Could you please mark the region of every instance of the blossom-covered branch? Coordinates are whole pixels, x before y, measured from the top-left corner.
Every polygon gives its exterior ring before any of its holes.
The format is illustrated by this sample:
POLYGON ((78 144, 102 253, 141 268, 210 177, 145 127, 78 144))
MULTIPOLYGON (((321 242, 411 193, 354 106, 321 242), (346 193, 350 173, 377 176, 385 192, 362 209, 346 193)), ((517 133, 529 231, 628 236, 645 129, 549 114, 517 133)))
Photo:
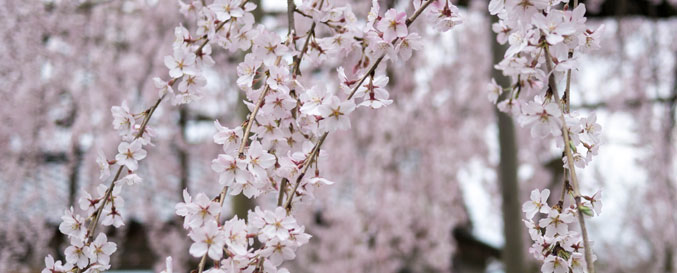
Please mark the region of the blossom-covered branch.
MULTIPOLYGON (((118 147, 118 153, 113 161, 108 161, 101 152, 97 162, 101 170, 100 179, 104 180, 110 176, 110 165, 117 164, 119 166, 109 187, 102 184, 97 187, 98 197, 94 198, 88 193, 78 202, 86 217, 80 216, 71 208, 66 211, 59 228, 70 240, 70 246, 65 249, 66 263, 55 261, 50 255, 45 260, 47 266, 42 272, 100 272, 110 268, 110 256, 117 248, 116 243, 108 242, 105 233, 99 233, 94 241, 93 240, 98 223, 103 215, 102 225, 119 227, 125 224, 120 210, 124 205, 124 201, 120 195, 122 184, 134 185, 143 181, 135 172, 138 167, 138 162, 146 157, 147 153, 142 147, 151 143, 154 132, 148 125, 152 116, 165 97, 171 96, 173 104, 183 104, 199 98, 200 89, 206 85, 206 80, 201 74, 203 68, 213 64, 211 57, 211 46, 207 43, 214 38, 207 33, 198 31, 202 36, 198 39, 193 39, 185 28, 177 27, 175 31, 174 55, 164 57, 164 61, 172 80, 164 81, 159 78, 154 78, 155 87, 159 89, 159 97, 150 108, 138 114, 133 114, 125 102, 120 106, 112 107, 114 129, 118 131, 123 140, 118 147), (174 93, 174 86, 180 80, 178 90, 174 93), (121 178, 125 167, 128 173, 121 178), (141 124, 137 124, 138 118, 142 118, 141 124), (85 228, 88 219, 89 227, 85 228), (201 44, 197 44, 200 40, 204 40, 201 44)), ((232 17, 227 17, 214 27, 214 32, 219 31, 232 17)), ((236 8, 252 9, 251 5, 245 8, 246 1, 236 8)))
MULTIPOLYGON (((189 251, 192 256, 201 258, 197 272, 202 272, 210 259, 214 265, 207 272, 233 272, 246 271, 285 272, 279 266, 285 260, 293 259, 297 248, 309 241, 310 236, 291 214, 291 203, 295 200, 310 200, 314 186, 333 183, 320 176, 318 158, 322 156, 321 146, 330 132, 350 128, 349 114, 358 107, 381 108, 392 103, 386 88, 388 78, 376 67, 385 60, 409 59, 413 51, 422 48, 420 35, 410 30, 409 26, 426 10, 428 21, 433 22, 436 29, 445 31, 461 23, 457 9, 447 0, 414 1, 414 12, 408 19, 406 13, 391 8, 381 16, 378 2, 374 0, 366 23, 358 21, 349 6, 336 7, 320 1, 305 1, 297 8, 289 1, 288 13, 289 33, 283 42, 278 34, 255 22, 251 13, 257 6, 242 0, 217 0, 208 5, 204 0, 181 5, 181 12, 197 19, 195 36, 181 25, 175 29, 174 53, 164 59, 172 80, 153 79, 161 97, 170 96, 174 104, 188 103, 201 97, 200 91, 206 84, 205 68, 213 65, 211 42, 229 51, 251 50, 237 68, 237 85, 245 94, 245 103, 251 111, 247 121, 232 130, 215 121, 217 131, 213 141, 222 145, 224 153, 212 161, 212 169, 220 175, 218 181, 223 188, 217 198, 211 199, 204 192, 193 196, 184 189, 184 201, 176 205, 176 213, 184 218, 184 226, 193 242, 189 251), (277 192, 278 208, 267 210, 256 207, 245 220, 236 216, 224 222, 220 220, 221 209, 227 194, 243 194, 251 199, 272 192, 277 192), (303 63, 320 68, 330 60, 340 60, 353 52, 359 55, 359 62, 347 72, 341 65, 337 69, 339 81, 334 85, 301 73, 303 63), (297 51, 294 18, 297 10, 313 20, 301 50, 297 51), (328 32, 317 32, 318 21, 329 27, 328 32), (311 178, 305 175, 312 169, 315 175, 311 178), (360 75, 358 80, 350 80, 355 75, 360 75), (285 194, 287 203, 281 207, 285 194), (287 181, 297 181, 292 187, 287 181)), ((120 180, 132 184, 141 182, 141 178, 133 172, 138 168, 138 161, 146 157, 143 145, 150 144, 152 133, 133 135, 139 115, 132 114, 126 105, 113 108, 114 126, 126 142, 121 143, 115 164, 101 158, 102 176, 107 176, 108 165, 117 164, 129 170, 129 175, 120 180)), ((67 231, 73 242, 67 250, 66 264, 48 259, 46 271, 60 272, 84 270, 94 272, 109 269, 109 257, 115 250, 115 244, 107 242, 103 233, 92 243, 88 237, 80 241, 76 231, 67 231)), ((124 203, 117 188, 103 186, 99 188, 104 198, 95 199, 88 196, 81 201, 81 207, 93 211, 97 209, 107 215, 106 204, 110 204, 112 216, 103 220, 103 225, 121 226, 123 222, 118 209, 124 203)), ((65 220, 67 226, 82 220, 70 211, 65 220)), ((141 132, 148 131, 147 122, 161 98, 141 123, 141 132)), ((172 259, 168 258, 167 272, 171 272, 172 259)))
POLYGON ((282 261, 294 258, 296 249, 307 242, 310 237, 291 215, 291 202, 312 196, 313 186, 333 183, 320 176, 317 160, 321 153, 320 147, 330 132, 350 128, 349 114, 358 106, 378 108, 391 104, 385 86, 388 77, 376 74, 376 66, 386 58, 396 60, 399 51, 406 60, 411 54, 411 50, 420 48, 418 34, 409 32, 407 28, 428 6, 435 6, 431 17, 447 23, 438 23, 440 29, 447 30, 460 22, 457 10, 447 1, 415 1, 416 12, 407 20, 406 13, 392 9, 386 12, 384 17, 378 16, 379 6, 375 0, 366 25, 361 27, 349 7, 324 6, 324 1, 305 1, 297 8, 288 6, 288 16, 294 16, 295 9, 311 17, 313 22, 308 30, 301 51, 296 51, 295 25, 288 26, 288 34, 285 41, 261 25, 243 28, 256 30, 251 43, 252 50, 238 66, 238 87, 245 92, 246 102, 251 112, 243 125, 230 129, 215 121, 218 133, 214 136, 215 143, 223 145, 224 152, 212 161, 212 169, 219 174, 219 182, 233 194, 241 193, 252 199, 273 192, 277 193, 278 207, 273 210, 264 210, 259 207, 249 213, 246 221, 235 217, 222 224, 215 212, 221 207, 199 192, 197 202, 185 191, 185 201, 177 206, 177 214, 185 217, 185 226, 194 242, 191 253, 195 257, 207 257, 214 261, 212 270, 219 272, 244 271, 251 270, 277 272, 282 261), (303 82, 314 82, 312 75, 301 75, 301 62, 307 59, 310 65, 318 65, 330 58, 340 58, 353 51, 362 52, 360 65, 354 67, 352 74, 361 75, 360 80, 350 80, 342 67, 338 67, 339 80, 338 89, 348 93, 345 99, 325 84, 313 83, 308 88, 303 82), (317 22, 329 23, 332 36, 324 38, 318 37, 317 22), (224 233, 240 238, 256 238, 261 245, 255 246, 252 241, 238 241, 224 233), (305 174, 313 168, 315 177, 308 178, 305 174), (364 102, 355 106, 354 98, 361 98, 364 102), (256 81, 263 83, 255 88, 256 81), (295 185, 289 185, 289 181, 295 181, 295 185), (290 56, 293 63, 286 62, 290 56))
MULTIPOLYGON (((586 29, 585 6, 574 4, 575 9, 569 10, 567 1, 541 1, 537 0, 517 1, 492 0, 489 5, 489 12, 501 19, 493 25, 499 44, 509 43, 504 60, 495 66, 513 79, 514 84, 508 88, 499 87, 493 80, 489 87, 489 99, 496 104, 499 95, 507 89, 509 93, 506 99, 498 103, 499 109, 518 116, 522 126, 531 126, 531 136, 536 137, 557 137, 559 143, 564 149, 564 166, 571 181, 574 204, 570 207, 564 207, 562 200, 550 208, 547 203, 550 191, 533 190, 530 201, 524 203, 523 209, 527 217, 525 222, 535 243, 529 250, 535 257, 543 262, 541 271, 562 273, 569 272, 594 272, 594 257, 588 235, 584 217, 600 213, 601 204, 599 192, 592 196, 581 196, 575 167, 584 168, 597 152, 600 144, 600 127, 594 114, 584 119, 569 111, 571 69, 577 68, 577 57, 574 53, 599 48, 599 30, 586 29), (564 97, 560 100, 557 83, 565 74, 567 82, 564 97), (577 215, 581 234, 568 230, 568 224, 573 222, 577 215), (536 223, 531 219, 539 212, 548 216, 536 223), (579 152, 580 145, 587 150, 586 157, 579 152), (564 9, 559 9, 561 2, 565 2, 564 9)), ((568 181, 564 181, 563 196, 568 190, 568 181)))

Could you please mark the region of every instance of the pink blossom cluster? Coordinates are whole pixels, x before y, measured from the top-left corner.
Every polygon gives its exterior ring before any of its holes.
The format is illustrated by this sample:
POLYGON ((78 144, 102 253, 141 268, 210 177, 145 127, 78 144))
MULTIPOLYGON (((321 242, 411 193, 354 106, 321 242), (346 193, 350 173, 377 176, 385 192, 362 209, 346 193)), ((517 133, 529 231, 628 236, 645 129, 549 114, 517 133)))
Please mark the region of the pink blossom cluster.
MULTIPOLYGON (((184 217, 184 227, 190 231, 188 235, 193 242, 189 251, 191 255, 198 258, 207 257, 215 261, 215 266, 204 272, 251 272, 258 268, 265 268, 266 272, 289 272, 283 268, 277 268, 283 261, 295 258, 295 252, 298 247, 307 243, 311 236, 304 232, 304 227, 299 225, 294 218, 281 207, 277 207, 274 211, 262 210, 257 206, 254 211, 250 211, 246 221, 235 216, 229 220, 222 223, 216 222, 220 215, 220 203, 210 200, 204 193, 199 193, 194 201, 188 192, 184 191, 185 202, 177 204, 176 213, 184 217), (258 249, 254 250, 254 243, 258 241, 261 245, 258 249)), ((171 258, 169 258, 167 272, 171 272, 171 258)))
POLYGON ((569 106, 571 71, 577 68, 578 53, 599 48, 600 28, 592 30, 586 28, 585 5, 577 5, 570 11, 568 1, 528 0, 491 0, 488 11, 500 18, 492 27, 500 44, 510 44, 502 61, 495 66, 512 79, 513 84, 508 88, 500 87, 493 79, 489 86, 489 100, 496 103, 505 90, 505 99, 497 104, 499 109, 517 116, 521 125, 531 127, 531 137, 556 137, 565 150, 563 158, 564 166, 572 180, 573 187, 565 180, 563 192, 571 192, 575 203, 570 208, 563 208, 563 197, 552 209, 546 202, 550 192, 534 190, 531 194, 531 201, 525 203, 523 209, 527 217, 525 223, 534 242, 530 250, 534 257, 543 262, 541 272, 592 272, 594 259, 587 236, 583 215, 593 216, 588 203, 601 208, 600 195, 596 193, 595 198, 580 195, 575 167, 584 168, 598 151, 601 139, 601 126, 597 124, 595 113, 585 117, 569 112, 569 106), (568 226, 575 221, 578 215, 582 233, 568 230, 568 226), (566 77, 566 88, 561 100, 557 86, 566 77), (536 223, 531 219, 539 212, 548 215, 536 223), (564 7, 559 9, 563 1, 564 7))
MULTIPOLYGON (((245 102, 251 112, 247 121, 233 128, 224 127, 217 121, 214 142, 223 146, 223 153, 212 161, 212 169, 220 175, 218 181, 230 195, 243 194, 250 199, 271 193, 279 197, 275 210, 263 210, 258 207, 249 213, 247 221, 234 217, 223 225, 204 221, 204 217, 218 218, 220 205, 199 193, 200 206, 191 212, 190 196, 186 193, 186 203, 177 205, 177 214, 186 217, 186 226, 194 243, 191 247, 191 254, 196 257, 209 257, 215 264, 208 272, 250 272, 255 270, 269 272, 287 271, 277 267, 285 260, 293 259, 297 248, 308 241, 310 237, 291 214, 292 204, 308 197, 312 198, 314 187, 333 183, 320 175, 317 159, 322 152, 320 147, 329 133, 351 128, 349 116, 357 107, 381 108, 392 102, 386 89, 388 78, 377 66, 384 60, 409 59, 412 50, 421 48, 420 35, 408 31, 408 25, 428 6, 451 10, 452 4, 439 1, 417 2, 415 15, 408 18, 406 13, 390 9, 380 16, 378 2, 374 1, 366 24, 357 20, 349 6, 334 7, 323 1, 304 1, 298 8, 299 13, 313 19, 313 25, 304 36, 296 37, 293 30, 285 39, 261 25, 245 27, 252 44, 237 45, 242 49, 252 48, 237 68, 237 84, 247 98, 245 102), (316 65, 330 60, 342 58, 355 51, 362 52, 361 61, 347 73, 343 67, 336 68, 338 79, 337 85, 330 85, 299 73, 302 59, 316 65), (315 24, 327 25, 333 31, 329 37, 318 37, 314 29, 315 24), (238 244, 222 238, 229 233, 238 238, 251 238, 238 244), (225 260, 220 250, 227 244, 225 260), (297 40, 306 41, 298 45, 297 40), (261 244, 256 246, 254 238, 261 244)), ((454 19, 449 27, 459 23, 458 12, 438 17, 440 21, 454 19)), ((229 39, 224 44, 233 44, 229 39)))
POLYGON ((72 271, 97 272, 105 271, 110 268, 110 257, 118 247, 115 243, 107 241, 107 236, 103 233, 99 233, 94 240, 94 231, 100 219, 102 225, 118 227, 124 225, 122 211, 124 207, 124 200, 120 195, 123 185, 133 185, 142 182, 142 178, 135 173, 138 168, 138 162, 148 155, 142 146, 151 144, 152 128, 145 126, 152 110, 150 110, 137 114, 132 114, 124 101, 121 106, 113 106, 111 111, 114 118, 113 123, 114 129, 118 131, 122 139, 118 146, 118 153, 114 160, 108 161, 101 152, 96 160, 100 168, 99 180, 106 181, 111 176, 110 165, 118 165, 118 170, 111 185, 100 184, 96 189, 96 194, 93 195, 87 192, 79 200, 80 214, 76 213, 73 207, 66 210, 59 226, 59 231, 68 237, 70 244, 65 250, 66 263, 55 261, 51 255, 45 259, 46 267, 42 272, 68 272, 72 271), (144 119, 140 124, 138 119, 144 119))
MULTIPOLYGON (((114 118, 113 125, 122 138, 115 160, 109 161, 101 154, 98 159, 101 181, 110 177, 110 164, 120 166, 110 186, 100 185, 94 198, 88 193, 78 202, 85 216, 75 214, 72 208, 66 211, 60 230, 70 238, 71 244, 66 250, 66 264, 47 256, 45 272, 100 272, 110 268, 110 257, 117 245, 108 241, 102 232, 92 241, 100 217, 103 225, 124 226, 120 210, 125 202, 120 196, 122 184, 134 185, 143 181, 136 173, 138 162, 146 157, 145 145, 152 145, 153 130, 148 125, 149 119, 162 100, 167 97, 175 104, 184 104, 199 99, 207 81, 205 70, 214 64, 210 42, 230 51, 251 50, 237 68, 237 86, 243 91, 251 113, 243 125, 232 128, 222 126, 216 121, 217 132, 213 141, 223 146, 223 153, 212 161, 212 169, 219 174, 218 183, 224 186, 221 195, 212 199, 199 192, 194 199, 184 190, 184 202, 176 205, 176 213, 184 218, 184 226, 193 242, 190 248, 190 254, 201 259, 198 271, 202 272, 207 256, 214 264, 207 272, 286 272, 278 267, 283 261, 295 258, 295 250, 311 238, 291 214, 292 202, 312 196, 313 187, 333 183, 321 176, 317 163, 322 144, 329 133, 350 128, 349 115, 358 107, 379 108, 391 104, 386 86, 388 78, 378 66, 383 61, 409 58, 414 50, 422 48, 420 35, 407 28, 419 15, 424 14, 434 21, 437 29, 445 31, 461 23, 457 9, 447 0, 414 1, 414 12, 409 18, 405 12, 390 9, 381 16, 378 2, 374 0, 367 22, 357 20, 349 5, 336 7, 324 1, 304 1, 290 16, 297 12, 313 20, 313 25, 305 35, 297 36, 293 24, 286 39, 262 25, 255 25, 252 13, 257 5, 241 0, 217 0, 207 5, 203 1, 181 2, 181 13, 197 20, 197 29, 192 33, 183 26, 176 27, 172 54, 163 58, 171 80, 154 78, 155 87, 159 90, 159 99, 152 107, 140 113, 132 113, 126 103, 111 109, 114 118), (223 222, 219 219, 222 205, 227 193, 234 195, 242 193, 251 199, 271 192, 278 196, 278 206, 272 210, 256 209, 250 212, 247 220, 235 218, 223 222), (347 73, 343 67, 336 67, 338 82, 335 86, 301 73, 301 59, 317 64, 329 59, 339 59, 353 52, 362 52, 360 62, 347 73), (328 26, 333 32, 328 37, 319 37, 314 30, 315 24, 328 26)), ((170 257, 165 272, 172 272, 170 257)))
MULTIPOLYGON (((207 42, 216 41, 217 37, 198 32, 201 38, 193 39, 184 27, 180 26, 175 29, 176 40, 173 45, 173 54, 165 57, 164 62, 171 80, 165 81, 157 77, 153 79, 159 91, 159 98, 153 106, 140 113, 133 113, 125 102, 111 108, 113 119, 113 127, 119 134, 122 139, 118 146, 118 153, 112 161, 107 160, 104 154, 100 153, 96 160, 100 170, 99 180, 105 181, 111 177, 110 165, 117 165, 118 169, 110 186, 100 184, 94 197, 86 191, 78 203, 83 215, 75 213, 73 208, 67 209, 58 230, 69 237, 70 245, 65 251, 66 263, 54 260, 51 255, 46 258, 46 267, 42 272, 101 272, 110 268, 110 257, 117 248, 116 243, 108 242, 105 234, 100 232, 92 242, 98 221, 105 226, 119 227, 124 225, 121 208, 124 208, 124 200, 120 195, 123 184, 134 185, 142 182, 142 178, 136 174, 138 162, 146 157, 145 145, 153 145, 151 141, 155 134, 152 128, 147 125, 158 104, 168 95, 174 104, 184 104, 200 98, 201 89, 207 84, 203 69, 215 63, 211 57, 211 47, 207 42), (172 87, 180 80, 176 91, 172 87)), ((222 28, 227 22, 231 25, 247 24, 243 21, 253 22, 253 16, 249 12, 256 7, 252 4, 238 3, 238 6, 232 9, 232 16, 225 19, 217 25, 215 19, 201 18, 209 21, 213 31, 217 28, 222 28), (242 20, 236 19, 243 16, 242 20)))
POLYGON ((586 262, 583 251, 584 247, 581 236, 578 232, 569 229, 569 224, 574 223, 578 213, 583 213, 587 216, 600 215, 602 206, 600 191, 592 196, 583 196, 584 200, 581 207, 577 209, 574 205, 563 209, 560 204, 550 207, 547 202, 550 192, 547 188, 542 191, 536 189, 531 192, 530 201, 525 202, 522 207, 526 217, 524 222, 529 231, 530 237, 534 242, 529 251, 535 258, 544 262, 540 271, 545 272, 565 273, 569 272, 580 273, 586 272, 586 262), (534 221, 535 215, 539 215, 540 220, 534 221))
POLYGON ((489 100, 497 104, 500 110, 515 115, 522 126, 529 126, 532 138, 556 137, 560 146, 564 148, 563 164, 573 182, 573 188, 566 180, 564 191, 572 193, 575 204, 568 208, 563 208, 563 199, 552 208, 547 205, 549 190, 540 191, 534 190, 531 195, 532 200, 524 204, 523 209, 527 217, 525 222, 535 243, 529 251, 543 263, 542 272, 582 272, 591 271, 592 263, 594 258, 590 249, 580 252, 581 248, 589 248, 583 215, 593 216, 589 202, 594 207, 601 196, 597 193, 594 198, 580 195, 574 167, 584 168, 598 151, 601 140, 601 126, 597 124, 595 113, 585 117, 575 112, 569 112, 570 85, 571 71, 578 67, 577 59, 580 53, 599 48, 599 39, 602 26, 594 30, 586 28, 585 5, 576 5, 573 10, 569 9, 568 1, 554 0, 492 0, 489 5, 490 14, 499 16, 499 21, 492 26, 500 44, 509 44, 503 60, 494 66, 511 78, 513 84, 507 88, 500 87, 493 79, 489 86, 489 100), (567 226, 575 221, 577 215, 583 234, 569 230, 567 226), (566 78, 566 88, 561 99, 557 85, 566 78), (532 219, 538 211, 548 216, 535 223, 532 219), (498 103, 501 94, 505 98, 498 103))

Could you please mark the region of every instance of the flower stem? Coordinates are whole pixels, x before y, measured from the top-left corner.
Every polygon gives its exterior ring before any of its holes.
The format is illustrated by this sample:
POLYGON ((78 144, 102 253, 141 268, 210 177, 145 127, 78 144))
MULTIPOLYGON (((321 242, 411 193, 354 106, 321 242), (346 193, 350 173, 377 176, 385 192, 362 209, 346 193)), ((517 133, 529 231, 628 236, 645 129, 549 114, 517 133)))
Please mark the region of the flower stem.
POLYGON ((570 141, 569 130, 564 116, 565 112, 565 104, 559 98, 556 80, 553 72, 552 61, 547 42, 544 47, 545 53, 547 73, 550 75, 548 80, 549 84, 557 103, 562 111, 562 115, 560 117, 562 124, 562 132, 564 140, 564 147, 569 171, 574 193, 574 199, 578 210, 578 215, 581 232, 583 239, 585 257, 588 270, 589 273, 594 273, 594 262, 592 258, 592 253, 587 230, 585 223, 584 215, 581 210, 582 206, 578 180, 576 175, 574 161, 571 149, 569 143, 570 141))
MULTIPOLYGON (((296 180, 296 183, 293 188, 286 201, 285 208, 289 214, 293 199, 302 179, 305 175, 307 171, 319 154, 320 149, 329 133, 324 133, 313 148, 305 161, 301 172, 296 180)), ((352 98, 358 89, 368 76, 372 74, 376 69, 385 56, 385 53, 376 60, 356 84, 347 98, 348 100, 352 98)), ((428 0, 405 21, 408 28, 416 19, 434 0, 428 0)), ((396 43, 399 38, 397 38, 391 42, 396 43)))

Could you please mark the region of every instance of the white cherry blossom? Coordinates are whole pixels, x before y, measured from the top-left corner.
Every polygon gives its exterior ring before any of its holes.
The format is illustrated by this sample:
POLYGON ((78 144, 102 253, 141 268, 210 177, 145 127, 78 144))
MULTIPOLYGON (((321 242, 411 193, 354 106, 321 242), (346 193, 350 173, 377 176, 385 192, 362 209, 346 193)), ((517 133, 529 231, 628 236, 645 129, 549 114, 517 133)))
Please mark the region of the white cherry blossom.
POLYGON ((134 171, 138 168, 138 161, 146 157, 147 153, 142 147, 142 142, 137 139, 130 143, 126 142, 121 142, 118 146, 118 153, 116 156, 116 160, 118 165, 127 167, 129 170, 134 171))
POLYGON ((117 247, 115 243, 107 241, 107 237, 104 233, 100 233, 93 242, 90 243, 86 248, 86 254, 92 264, 97 263, 103 265, 110 265, 110 256, 116 251, 117 247))

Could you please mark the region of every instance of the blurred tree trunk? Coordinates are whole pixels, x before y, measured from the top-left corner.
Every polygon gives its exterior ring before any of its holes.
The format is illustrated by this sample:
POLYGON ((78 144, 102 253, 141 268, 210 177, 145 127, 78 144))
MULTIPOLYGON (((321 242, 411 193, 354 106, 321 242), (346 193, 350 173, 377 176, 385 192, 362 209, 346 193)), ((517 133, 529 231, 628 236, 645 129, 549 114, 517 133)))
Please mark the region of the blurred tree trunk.
POLYGON ((179 128, 181 135, 181 144, 176 145, 176 151, 179 163, 179 174, 180 182, 179 195, 180 199, 178 200, 183 200, 183 189, 188 189, 189 185, 189 155, 187 150, 186 152, 185 146, 188 145, 186 137, 187 131, 188 111, 187 107, 184 105, 179 107, 179 128))
MULTIPOLYGON (((254 200, 248 198, 241 193, 237 195, 232 197, 231 201, 233 214, 238 216, 238 218, 243 219, 247 219, 247 215, 249 210, 253 209, 256 205, 254 200)), ((241 91, 238 96, 237 109, 236 115, 238 120, 245 120, 249 112, 247 106, 240 102, 244 99, 243 93, 241 91)))
MULTIPOLYGON (((500 148, 499 177, 501 188, 505 244, 501 255, 505 268, 506 273, 525 273, 524 258, 524 251, 522 235, 523 234, 522 227, 519 197, 519 188, 517 175, 518 163, 516 138, 514 124, 512 118, 508 115, 501 112, 496 107, 495 112, 497 117, 499 144, 500 148)), ((492 39, 492 47, 493 63, 497 63, 501 61, 506 48, 498 44, 495 39, 492 39)), ((492 68, 492 75, 496 80, 499 85, 505 87, 510 85, 510 79, 502 75, 500 71, 492 68)), ((491 16, 492 23, 497 21, 497 16, 491 16)))
POLYGON ((69 186, 68 203, 69 207, 75 206, 76 196, 78 185, 79 176, 83 158, 83 152, 79 145, 78 141, 72 141, 72 160, 70 168, 69 179, 69 186))

